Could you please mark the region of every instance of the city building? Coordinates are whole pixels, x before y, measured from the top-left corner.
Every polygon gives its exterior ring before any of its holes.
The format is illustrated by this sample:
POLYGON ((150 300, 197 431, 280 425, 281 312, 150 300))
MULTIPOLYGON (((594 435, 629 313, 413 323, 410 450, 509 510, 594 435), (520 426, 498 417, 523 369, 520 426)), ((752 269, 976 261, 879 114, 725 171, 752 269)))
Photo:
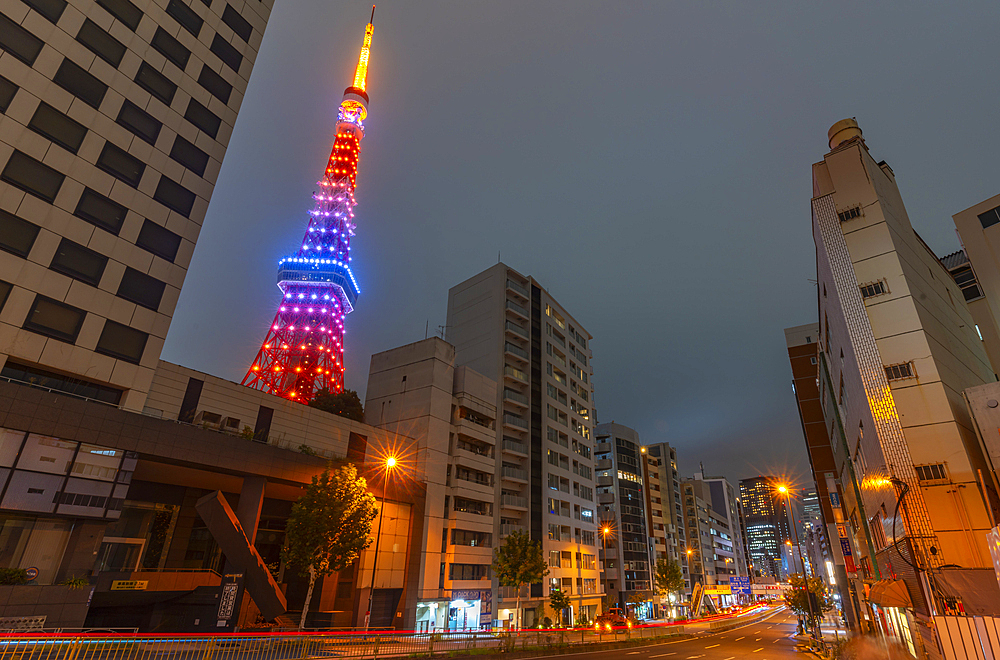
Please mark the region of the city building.
MULTIPOLYGON (((366 398, 366 419, 377 428, 416 440, 416 452, 407 458, 413 478, 425 484, 426 496, 416 589, 418 599, 415 623, 418 630, 451 630, 488 628, 494 619, 495 585, 491 583, 491 561, 495 543, 494 514, 499 508, 496 501, 496 394, 497 384, 468 367, 455 367, 455 348, 438 338, 432 338, 372 355, 366 398)), ((503 494, 508 504, 527 510, 527 499, 503 494)))
POLYGON ((375 6, 367 26, 353 82, 345 91, 339 108, 334 144, 318 192, 313 192, 314 206, 301 246, 294 254, 279 260, 278 287, 282 294, 281 302, 259 350, 243 381, 243 385, 302 402, 309 402, 318 391, 342 392, 344 380, 344 320, 356 304, 360 291, 351 269, 350 241, 357 227, 354 218, 356 179, 369 97, 366 91, 375 6))
MULTIPOLYGON (((647 522, 649 529, 651 570, 655 589, 655 575, 657 562, 662 559, 674 562, 681 568, 683 574, 687 577, 686 539, 676 449, 665 442, 646 445, 647 513, 647 522)), ((672 617, 678 616, 677 603, 681 600, 679 592, 676 598, 661 595, 658 603, 654 597, 654 616, 661 619, 664 615, 664 610, 672 617)), ((683 592, 690 595, 690 583, 683 592)), ((598 503, 602 503, 602 495, 598 495, 598 503)))
POLYGON ((724 565, 720 573, 736 576, 745 576, 749 575, 742 535, 739 530, 742 516, 740 512, 741 504, 735 487, 723 477, 706 477, 700 469, 692 478, 695 483, 695 492, 709 504, 716 515, 724 520, 726 531, 722 532, 722 545, 731 547, 731 552, 722 554, 724 565))
POLYGON ((830 561, 841 607, 849 627, 853 630, 860 630, 859 612, 867 611, 862 605, 866 591, 858 569, 863 546, 856 555, 848 539, 847 522, 841 503, 854 501, 854 490, 849 475, 850 461, 845 452, 834 453, 826 418, 820 400, 820 390, 818 382, 820 329, 817 323, 785 329, 784 333, 792 374, 793 391, 796 401, 812 474, 813 487, 807 488, 803 498, 803 541, 812 552, 812 561, 821 562, 825 570, 830 561))
POLYGON ((873 615, 915 655, 935 646, 930 616, 945 606, 922 573, 946 566, 973 571, 992 566, 986 542, 991 523, 979 475, 990 475, 990 464, 960 393, 996 379, 961 289, 944 266, 912 228, 891 167, 872 158, 856 121, 849 119, 836 123, 828 133, 830 151, 813 167, 812 218, 816 246, 820 332, 818 373, 821 405, 831 436, 833 451, 843 456, 846 470, 837 475, 845 491, 858 495, 841 502, 851 550, 860 556, 861 577, 874 585, 868 592, 873 615), (905 585, 912 606, 906 607, 890 595, 898 585, 905 585))
MULTIPOLYGON (((733 488, 723 477, 706 479, 699 471, 693 478, 682 481, 683 505, 686 513, 685 530, 687 537, 687 546, 692 552, 689 558, 690 573, 692 584, 699 583, 705 586, 730 586, 730 577, 746 575, 742 538, 737 527, 739 523, 738 502, 733 488)), ((723 595, 719 599, 722 605, 735 604, 735 598, 723 595)))
POLYGON ((182 0, 54 0, 45 2, 4 2, 0 17, 0 241, 0 378, 41 383, 54 390, 75 393, 132 411, 142 410, 274 2, 186 2, 182 0))
POLYGON ((653 599, 652 569, 646 508, 648 485, 644 472, 646 454, 636 431, 621 424, 611 422, 598 424, 596 428, 595 468, 597 472, 598 513, 602 547, 601 554, 604 570, 603 581, 609 600, 613 599, 617 607, 626 608, 640 618, 648 618, 652 615, 650 603, 653 599))
POLYGON ((749 570, 751 575, 765 576, 781 580, 786 578, 781 569, 781 546, 787 541, 791 540, 791 530, 785 505, 777 490, 779 481, 771 477, 760 476, 741 480, 739 485, 747 552, 750 562, 749 570))
MULTIPOLYGON (((596 558, 598 546, 594 491, 593 389, 589 332, 535 280, 500 263, 450 289, 445 337, 456 349, 455 365, 469 367, 497 382, 495 446, 499 450, 494 501, 500 503, 493 534, 499 543, 510 531, 521 530, 540 543, 550 567, 547 584, 533 584, 521 597, 525 626, 535 623, 537 609, 545 607, 550 590, 558 588, 572 597, 574 621, 592 621, 599 612, 602 599, 596 558)), ((513 621, 516 592, 500 588, 497 607, 505 621, 513 621)))
POLYGON ((960 288, 976 326, 977 332, 984 344, 995 374, 1000 372, 1000 195, 996 195, 954 215, 953 220, 963 246, 961 252, 941 258, 943 262, 952 274, 960 288))

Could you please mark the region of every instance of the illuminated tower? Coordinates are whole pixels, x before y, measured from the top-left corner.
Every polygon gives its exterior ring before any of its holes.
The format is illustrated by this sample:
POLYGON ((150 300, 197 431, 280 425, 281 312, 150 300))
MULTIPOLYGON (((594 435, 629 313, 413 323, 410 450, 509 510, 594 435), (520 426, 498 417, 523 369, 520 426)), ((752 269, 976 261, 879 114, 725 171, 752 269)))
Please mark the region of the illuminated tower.
POLYGON ((350 268, 350 239, 354 234, 354 194, 361 139, 364 134, 363 121, 367 115, 366 79, 373 25, 371 21, 367 25, 353 84, 346 89, 339 109, 334 146, 319 189, 314 195, 315 204, 301 247, 295 254, 280 260, 277 279, 283 298, 262 346, 243 381, 245 386, 306 403, 322 388, 338 393, 343 390, 343 353, 344 317, 353 310, 360 290, 350 268))

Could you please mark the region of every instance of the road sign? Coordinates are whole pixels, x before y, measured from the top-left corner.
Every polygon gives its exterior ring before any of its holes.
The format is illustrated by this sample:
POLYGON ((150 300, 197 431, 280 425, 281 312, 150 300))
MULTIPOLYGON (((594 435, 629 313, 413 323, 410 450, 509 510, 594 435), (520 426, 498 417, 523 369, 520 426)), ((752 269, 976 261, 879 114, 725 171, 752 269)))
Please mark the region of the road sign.
POLYGON ((751 593, 750 577, 740 576, 730 576, 729 579, 731 592, 735 594, 743 594, 750 595, 751 593))

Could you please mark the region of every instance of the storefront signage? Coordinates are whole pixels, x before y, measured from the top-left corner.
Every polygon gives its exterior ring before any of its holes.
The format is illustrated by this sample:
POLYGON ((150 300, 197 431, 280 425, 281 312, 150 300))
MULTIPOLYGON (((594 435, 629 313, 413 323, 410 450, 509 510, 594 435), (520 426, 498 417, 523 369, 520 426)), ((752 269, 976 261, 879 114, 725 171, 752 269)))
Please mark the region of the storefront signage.
POLYGON ((710 595, 730 595, 732 592, 730 585, 708 585, 704 587, 704 593, 710 595))
POLYGON ((148 581, 144 580, 116 580, 111 583, 110 590, 114 591, 123 590, 145 590, 148 585, 148 581))
POLYGON ((847 535, 847 526, 844 524, 837 524, 838 535, 842 551, 845 561, 845 568, 848 573, 857 573, 857 568, 854 560, 849 538, 847 535))
POLYGON ((829 494, 831 503, 834 508, 840 508, 840 497, 838 492, 830 492, 829 494))
POLYGON ((243 574, 226 574, 223 578, 219 600, 219 606, 217 616, 217 627, 227 627, 234 616, 243 579, 243 574))
POLYGON ((28 582, 35 580, 39 573, 39 569, 36 567, 28 567, 26 570, 26 574, 28 582))

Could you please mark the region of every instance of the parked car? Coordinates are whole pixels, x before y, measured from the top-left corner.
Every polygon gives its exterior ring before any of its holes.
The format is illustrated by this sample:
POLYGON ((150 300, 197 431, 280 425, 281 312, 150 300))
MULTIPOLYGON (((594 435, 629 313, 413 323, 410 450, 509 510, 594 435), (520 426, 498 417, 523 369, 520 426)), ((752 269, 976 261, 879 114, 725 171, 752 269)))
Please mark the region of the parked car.
POLYGON ((610 631, 616 628, 631 628, 636 622, 627 616, 624 610, 620 608, 611 608, 606 612, 596 617, 594 627, 597 632, 610 631))

